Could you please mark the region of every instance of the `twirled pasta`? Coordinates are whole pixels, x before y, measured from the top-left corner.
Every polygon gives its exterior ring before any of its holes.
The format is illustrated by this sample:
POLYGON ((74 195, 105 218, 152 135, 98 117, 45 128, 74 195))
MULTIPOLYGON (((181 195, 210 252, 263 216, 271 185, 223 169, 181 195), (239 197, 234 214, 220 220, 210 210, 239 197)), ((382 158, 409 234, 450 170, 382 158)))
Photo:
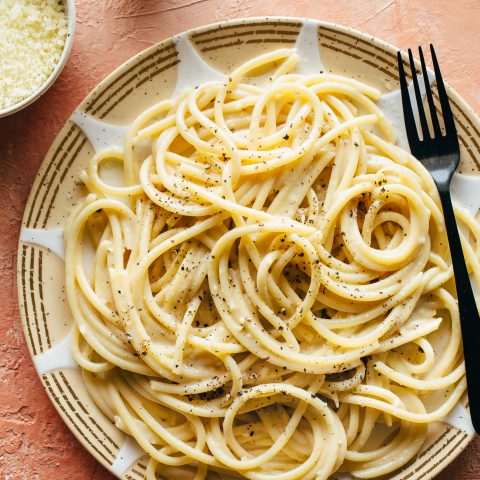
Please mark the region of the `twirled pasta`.
MULTIPOLYGON (((117 427, 134 437, 149 456, 147 479, 168 476, 169 468, 196 480, 221 472, 257 480, 326 479, 339 468, 363 479, 384 475, 402 466, 418 452, 427 433, 427 424, 447 414, 465 391, 464 367, 455 290, 442 214, 436 189, 425 168, 408 153, 395 146, 392 129, 375 103, 380 92, 355 80, 331 74, 299 75, 292 72, 297 60, 295 50, 281 49, 252 59, 233 71, 226 82, 208 82, 149 108, 131 124, 123 150, 107 149, 94 155, 81 178, 90 193, 72 214, 66 231, 66 290, 76 326, 72 349, 92 398, 117 427), (102 176, 103 163, 121 163, 125 182, 121 186, 109 184, 102 176), (272 73, 263 83, 253 81, 254 74, 269 68, 272 73), (85 248, 94 250, 93 263, 85 262, 85 248)), ((479 249, 480 227, 465 211, 458 216, 476 240, 464 250, 473 272, 480 278, 479 249)))

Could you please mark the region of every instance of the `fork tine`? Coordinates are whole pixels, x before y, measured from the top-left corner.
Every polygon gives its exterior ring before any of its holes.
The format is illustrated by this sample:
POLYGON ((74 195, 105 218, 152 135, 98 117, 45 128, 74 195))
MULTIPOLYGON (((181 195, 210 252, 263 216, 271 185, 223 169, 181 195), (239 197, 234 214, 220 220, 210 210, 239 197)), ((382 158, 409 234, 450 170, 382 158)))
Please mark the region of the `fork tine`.
POLYGON ((419 138, 412 109, 408 87, 401 52, 397 51, 397 59, 399 74, 400 86, 403 110, 407 135, 411 150, 413 150, 414 146, 413 144, 419 142, 419 138))
POLYGON ((434 66, 435 77, 441 105, 445 127, 446 135, 454 138, 456 143, 458 143, 455 125, 453 115, 450 106, 447 93, 444 85, 439 66, 437 58, 432 44, 430 44, 430 48, 432 57, 432 61, 434 66))
POLYGON ((427 139, 431 137, 430 136, 427 121, 423 104, 423 100, 421 95, 414 61, 412 51, 409 47, 408 51, 410 66, 413 82, 416 100, 419 116, 423 139, 427 139))
POLYGON ((424 57, 422 48, 420 45, 419 49, 420 61, 421 59, 422 72, 425 85, 426 93, 427 98, 431 117, 432 121, 434 136, 439 138, 442 134, 434 102, 428 74, 424 57))

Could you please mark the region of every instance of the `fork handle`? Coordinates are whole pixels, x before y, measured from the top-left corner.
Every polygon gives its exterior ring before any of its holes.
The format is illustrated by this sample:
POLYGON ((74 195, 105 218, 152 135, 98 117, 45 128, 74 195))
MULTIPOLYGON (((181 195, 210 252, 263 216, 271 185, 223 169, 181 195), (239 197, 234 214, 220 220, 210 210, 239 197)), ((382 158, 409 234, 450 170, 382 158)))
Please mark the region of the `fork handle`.
POLYGON ((449 191, 439 191, 443 210, 455 278, 463 342, 467 384, 471 419, 476 432, 480 434, 480 318, 463 254, 461 242, 449 191))

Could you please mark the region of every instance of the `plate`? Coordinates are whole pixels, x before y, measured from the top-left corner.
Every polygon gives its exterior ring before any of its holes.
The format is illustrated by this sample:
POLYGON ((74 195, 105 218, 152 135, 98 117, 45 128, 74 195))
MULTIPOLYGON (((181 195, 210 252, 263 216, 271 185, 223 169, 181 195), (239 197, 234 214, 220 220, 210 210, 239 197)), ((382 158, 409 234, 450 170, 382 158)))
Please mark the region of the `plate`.
MULTIPOLYGON (((83 195, 77 178, 94 152, 107 145, 121 145, 128 124, 143 110, 157 100, 168 97, 182 89, 222 75, 252 56, 282 47, 297 47, 301 56, 300 68, 307 72, 323 70, 350 76, 380 88, 383 93, 380 103, 397 132, 400 144, 406 145, 396 63, 396 48, 370 36, 335 24, 295 18, 264 17, 230 21, 198 28, 161 42, 131 58, 100 83, 86 98, 61 130, 42 163, 29 197, 23 219, 18 252, 18 292, 21 316, 27 344, 42 383, 55 407, 69 428, 93 456, 120 479, 143 480, 146 464, 141 450, 135 442, 120 431, 100 412, 88 395, 80 371, 70 353, 70 334, 72 318, 65 298, 63 229, 71 209, 83 195)), ((469 421, 468 404, 465 396, 446 420, 431 425, 426 443, 421 452, 400 471, 388 476, 388 480, 430 480, 457 456, 473 437, 473 429, 469 421)), ((452 187, 461 203, 476 213, 480 204, 479 187, 480 159, 480 121, 468 106, 453 90, 448 89, 461 144, 461 164, 452 187)), ((346 480, 351 477, 343 475, 337 479, 346 480)))

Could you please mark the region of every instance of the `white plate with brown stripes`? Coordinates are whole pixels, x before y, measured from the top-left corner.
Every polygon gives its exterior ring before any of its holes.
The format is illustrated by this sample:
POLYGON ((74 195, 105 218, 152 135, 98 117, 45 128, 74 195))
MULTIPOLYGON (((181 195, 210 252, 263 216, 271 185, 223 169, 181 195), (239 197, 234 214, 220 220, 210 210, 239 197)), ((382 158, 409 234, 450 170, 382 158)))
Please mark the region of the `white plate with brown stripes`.
MULTIPOLYGON (((396 48, 360 32, 336 25, 304 19, 268 17, 238 20, 202 27, 166 40, 134 56, 105 79, 86 97, 59 133, 44 160, 32 189, 24 214, 18 252, 18 291, 21 315, 27 343, 41 380, 52 402, 69 428, 95 458, 121 479, 140 480, 144 478, 145 460, 139 447, 114 426, 100 411, 89 397, 83 382, 81 373, 70 353, 70 333, 72 321, 64 292, 63 227, 71 209, 83 195, 82 187, 75 182, 79 174, 86 166, 93 152, 107 145, 121 144, 127 125, 144 109, 160 99, 167 98, 184 87, 219 77, 252 56, 285 46, 297 48, 300 54, 300 69, 338 73, 359 79, 381 89, 383 93, 380 105, 396 129, 400 144, 406 145, 396 64, 396 48)), ((427 440, 421 452, 400 471, 388 476, 388 480, 431 479, 457 456, 474 437, 465 397, 446 420, 431 425, 427 440)), ((480 122, 469 107, 454 91, 449 90, 461 144, 461 170, 469 175, 457 174, 452 187, 458 199, 475 214, 480 205, 478 193, 480 166, 476 158, 480 158, 480 122)))

